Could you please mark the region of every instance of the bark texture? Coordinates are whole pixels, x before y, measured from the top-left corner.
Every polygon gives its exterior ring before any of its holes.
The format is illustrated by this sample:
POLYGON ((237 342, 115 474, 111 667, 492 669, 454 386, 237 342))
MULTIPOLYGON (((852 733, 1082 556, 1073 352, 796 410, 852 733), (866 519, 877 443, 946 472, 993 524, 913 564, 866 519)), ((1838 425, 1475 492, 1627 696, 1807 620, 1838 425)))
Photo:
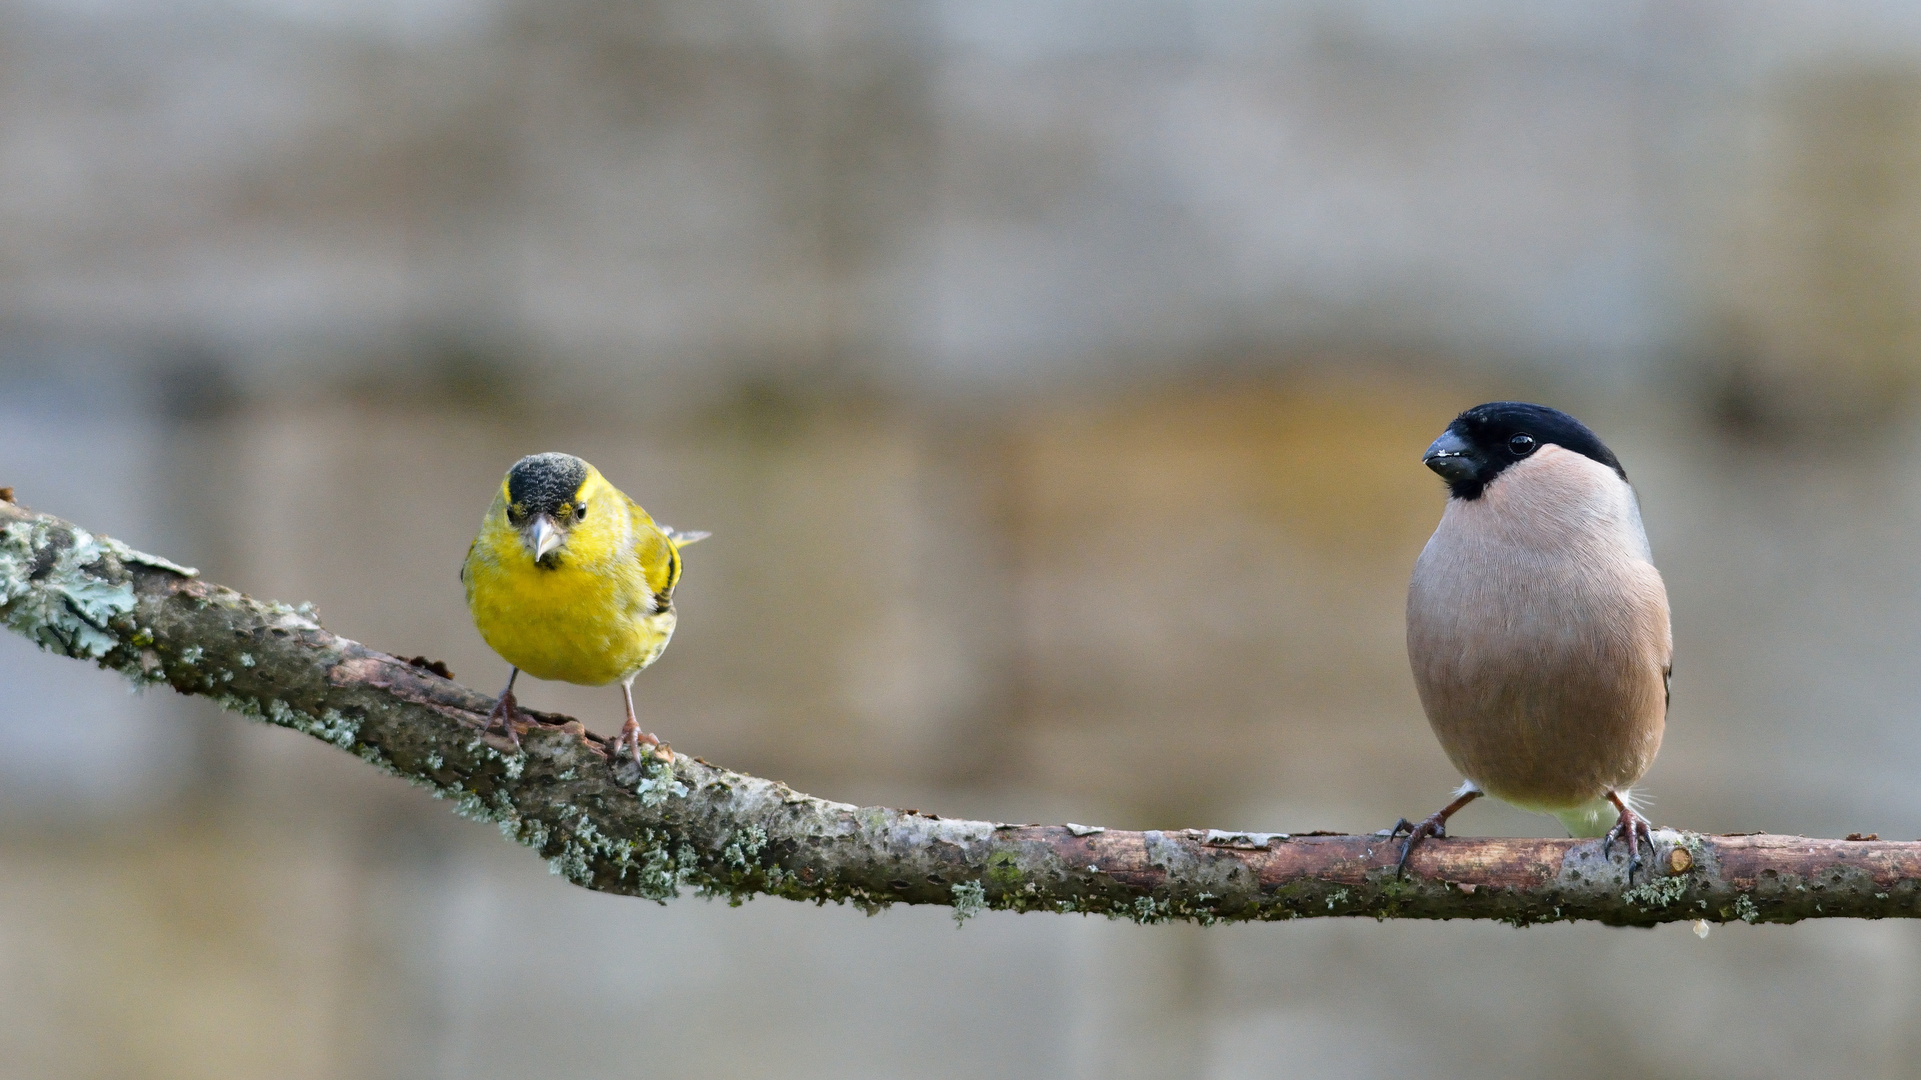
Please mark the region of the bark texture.
POLYGON ((555 872, 584 887, 663 901, 686 889, 737 902, 755 893, 876 908, 895 903, 951 905, 958 921, 987 908, 1105 914, 1143 922, 1265 920, 1329 916, 1502 920, 1519 925, 1575 919, 1636 926, 1683 920, 1793 922, 1807 917, 1909 917, 1921 910, 1921 843, 1656 831, 1652 866, 1630 887, 1622 849, 1605 859, 1594 840, 1453 838, 1423 843, 1403 879, 1393 871, 1400 842, 1376 835, 1262 834, 1198 830, 1130 832, 1075 825, 1003 824, 832 802, 682 755, 669 762, 610 763, 607 743, 567 717, 528 711, 522 752, 478 732, 494 700, 413 663, 325 631, 307 607, 257 601, 65 521, 0 500, 0 621, 53 653, 95 662, 143 685, 165 685, 330 743, 425 789, 542 854, 555 872))

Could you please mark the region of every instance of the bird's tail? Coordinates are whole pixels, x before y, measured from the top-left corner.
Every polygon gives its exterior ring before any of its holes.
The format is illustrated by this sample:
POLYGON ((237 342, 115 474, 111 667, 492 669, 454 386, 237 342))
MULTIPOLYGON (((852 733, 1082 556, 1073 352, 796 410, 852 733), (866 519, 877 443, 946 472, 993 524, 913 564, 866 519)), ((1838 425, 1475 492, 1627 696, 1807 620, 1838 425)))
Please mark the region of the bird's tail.
POLYGON ((1581 838, 1593 838, 1605 836, 1618 819, 1618 813, 1610 802, 1603 797, 1569 809, 1553 811, 1554 815, 1563 823, 1572 837, 1581 838))
POLYGON ((690 545, 711 536, 709 531, 681 531, 665 525, 658 525, 668 537, 676 549, 690 545))

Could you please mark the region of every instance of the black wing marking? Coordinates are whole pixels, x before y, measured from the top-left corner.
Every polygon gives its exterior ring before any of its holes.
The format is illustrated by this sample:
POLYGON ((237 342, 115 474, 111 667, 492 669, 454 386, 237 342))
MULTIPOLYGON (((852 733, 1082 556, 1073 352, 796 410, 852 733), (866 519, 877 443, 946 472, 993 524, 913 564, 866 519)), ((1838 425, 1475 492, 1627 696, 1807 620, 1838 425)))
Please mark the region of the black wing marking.
POLYGON ((665 586, 656 592, 654 598, 656 611, 665 611, 671 607, 673 591, 680 577, 682 568, 681 559, 672 541, 667 544, 669 559, 667 579, 665 586))

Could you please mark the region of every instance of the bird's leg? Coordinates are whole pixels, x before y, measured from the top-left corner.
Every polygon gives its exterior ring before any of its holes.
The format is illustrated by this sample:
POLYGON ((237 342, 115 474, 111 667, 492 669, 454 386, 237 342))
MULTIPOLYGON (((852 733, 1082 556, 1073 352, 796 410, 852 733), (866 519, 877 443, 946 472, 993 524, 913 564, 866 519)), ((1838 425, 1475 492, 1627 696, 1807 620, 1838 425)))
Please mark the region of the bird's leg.
POLYGON ((1419 823, 1411 823, 1405 818, 1400 819, 1388 833, 1389 838, 1405 833, 1407 837, 1397 863, 1397 877, 1404 875, 1409 856, 1416 845, 1427 837, 1446 838, 1445 824, 1451 816, 1482 795, 1482 791, 1470 784, 1464 787, 1454 800, 1419 823))
POLYGON ((517 750, 521 745, 515 723, 518 717, 517 706, 512 690, 518 674, 518 667, 510 668, 510 676, 506 686, 501 693, 482 730, 483 736, 491 732, 497 724, 503 728, 517 750))
POLYGON ((671 761, 673 752, 670 747, 655 736, 642 730, 636 718, 631 696, 631 684, 623 683, 622 687, 626 713, 623 726, 613 745, 609 759, 617 763, 623 750, 629 751, 636 764, 643 764, 642 745, 654 747, 653 756, 661 760, 671 761))
POLYGON ((1640 846, 1645 842, 1651 854, 1655 852, 1649 822, 1640 815, 1616 792, 1610 791, 1606 797, 1618 810, 1619 818, 1616 824, 1605 836, 1602 849, 1604 858, 1611 858, 1611 850, 1617 836, 1628 846, 1628 883, 1632 884, 1635 872, 1641 867, 1640 846))

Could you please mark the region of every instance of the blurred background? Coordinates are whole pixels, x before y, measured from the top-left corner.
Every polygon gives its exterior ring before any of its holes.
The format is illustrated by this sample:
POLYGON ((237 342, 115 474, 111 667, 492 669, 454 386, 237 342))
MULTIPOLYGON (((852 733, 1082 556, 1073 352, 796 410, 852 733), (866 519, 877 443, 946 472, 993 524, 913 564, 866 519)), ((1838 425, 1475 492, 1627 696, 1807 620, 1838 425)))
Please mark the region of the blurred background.
MULTIPOLYGON (((676 644, 635 686, 644 720, 681 749, 827 797, 1011 821, 1086 821, 1122 827, 1370 830, 1435 809, 1457 781, 1422 720, 1401 647, 1405 577, 1443 502, 1418 454, 1460 408, 1500 396, 1546 401, 1587 419, 1627 462, 1673 599, 1677 655, 1668 743, 1646 784, 1658 823, 1702 830, 1921 835, 1921 10, 1909 3, 1454 0, 8 0, 0 5, 0 476, 21 498, 259 596, 316 603, 330 629, 380 648, 445 658, 466 683, 492 693, 506 673, 470 627, 454 571, 505 467, 534 450, 581 453, 666 522, 716 533, 688 555, 676 644)), ((497 834, 327 746, 46 655, 7 635, 0 670, 0 1075, 28 1077, 1620 1077, 1909 1076, 1921 1071, 1921 926, 1881 922, 1659 930, 1349 922, 1198 929, 992 912, 956 931, 947 911, 643 902, 582 892, 497 834)), ((533 682, 522 700, 617 729, 617 693, 533 682)), ((1555 822, 1477 803, 1458 832, 1554 835, 1555 822)))

